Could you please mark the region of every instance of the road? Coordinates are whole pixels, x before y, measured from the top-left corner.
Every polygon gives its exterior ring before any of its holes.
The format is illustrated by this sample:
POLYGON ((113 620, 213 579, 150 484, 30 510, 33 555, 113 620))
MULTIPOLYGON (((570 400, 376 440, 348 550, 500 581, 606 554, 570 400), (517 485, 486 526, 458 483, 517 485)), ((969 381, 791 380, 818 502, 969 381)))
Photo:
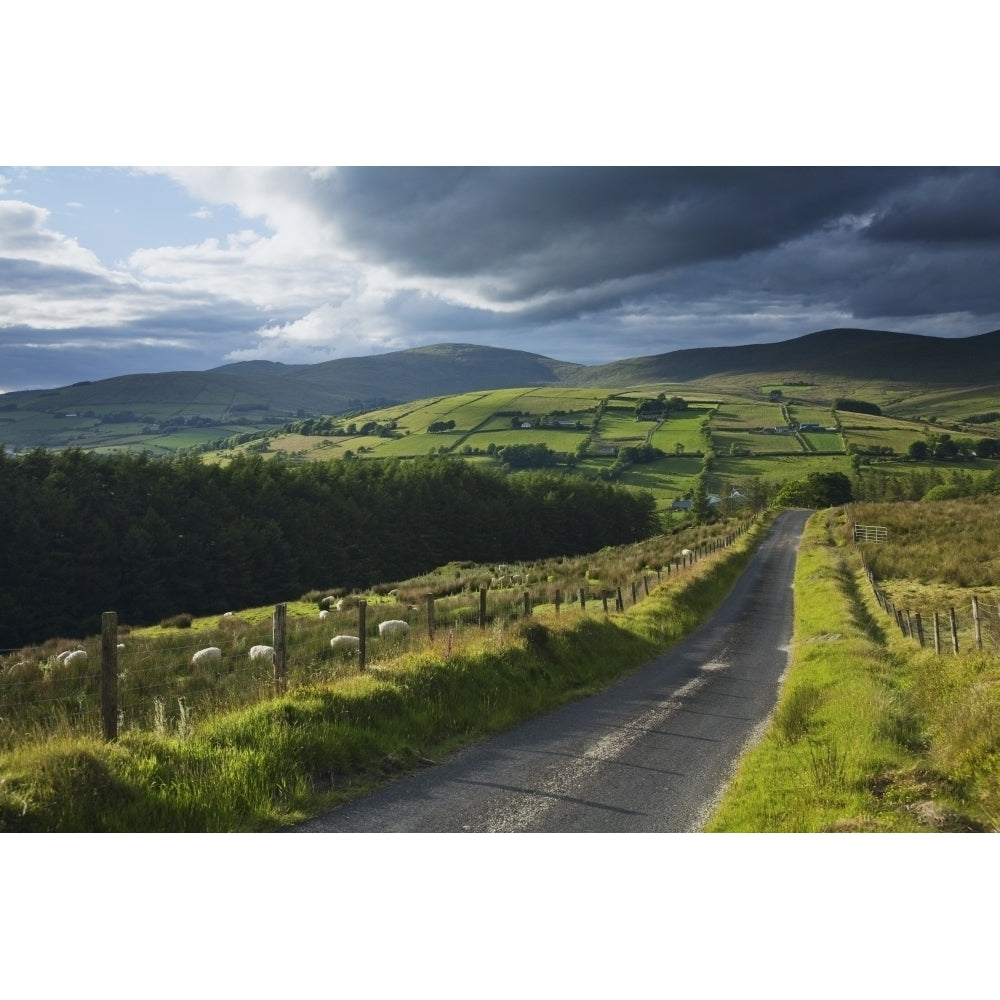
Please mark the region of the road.
POLYGON ((686 832, 701 830, 730 779, 741 754, 761 733, 774 706, 788 661, 793 619, 793 577, 798 544, 810 511, 789 511, 780 515, 753 559, 719 609, 693 635, 602 692, 535 719, 447 758, 443 763, 407 777, 363 799, 339 807, 296 828, 296 832, 686 832))

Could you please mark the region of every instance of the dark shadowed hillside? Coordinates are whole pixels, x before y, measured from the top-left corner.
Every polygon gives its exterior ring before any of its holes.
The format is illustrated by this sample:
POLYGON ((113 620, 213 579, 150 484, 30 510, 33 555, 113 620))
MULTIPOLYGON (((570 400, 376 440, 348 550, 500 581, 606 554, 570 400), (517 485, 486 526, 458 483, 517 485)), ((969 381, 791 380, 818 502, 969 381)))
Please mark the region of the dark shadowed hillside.
POLYGON ((853 329, 831 329, 783 342, 716 348, 696 348, 631 359, 587 368, 582 375, 587 384, 625 385, 651 381, 685 382, 718 376, 799 374, 874 379, 933 385, 978 383, 1000 379, 1000 330, 970 338, 934 338, 894 332, 853 329))

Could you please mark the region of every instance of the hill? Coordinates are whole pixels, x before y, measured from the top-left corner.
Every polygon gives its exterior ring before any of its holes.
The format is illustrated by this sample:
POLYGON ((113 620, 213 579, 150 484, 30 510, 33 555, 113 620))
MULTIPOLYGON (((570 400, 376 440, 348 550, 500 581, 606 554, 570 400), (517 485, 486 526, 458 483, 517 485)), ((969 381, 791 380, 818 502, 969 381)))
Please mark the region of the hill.
POLYGON ((51 448, 75 446, 90 450, 117 448, 170 452, 217 438, 266 429, 295 418, 361 412, 398 403, 481 390, 540 386, 620 388, 656 384, 718 386, 755 393, 762 383, 824 383, 815 400, 821 403, 877 382, 879 404, 935 393, 938 402, 972 389, 979 398, 1000 392, 1000 330, 969 338, 935 338, 888 331, 832 329, 781 342, 725 347, 685 349, 594 366, 580 365, 522 351, 464 344, 441 344, 370 356, 339 359, 307 366, 265 361, 242 362, 204 371, 129 375, 53 389, 8 393, 0 401, 0 443, 13 450, 42 445, 51 448))
POLYGON ((981 382, 985 379, 1000 382, 1000 330, 969 338, 938 338, 886 331, 841 328, 820 331, 787 341, 731 347, 695 348, 589 367, 582 376, 589 384, 621 385, 649 381, 687 382, 711 378, 754 375, 806 376, 816 378, 863 378, 939 386, 981 382))

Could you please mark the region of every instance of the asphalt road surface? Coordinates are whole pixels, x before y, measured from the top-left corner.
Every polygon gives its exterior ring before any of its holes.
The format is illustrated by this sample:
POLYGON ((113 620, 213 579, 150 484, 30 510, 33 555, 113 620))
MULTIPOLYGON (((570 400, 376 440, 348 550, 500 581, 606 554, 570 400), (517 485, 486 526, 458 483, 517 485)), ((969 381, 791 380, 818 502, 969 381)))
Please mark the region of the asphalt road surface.
POLYGON ((775 704, 788 660, 793 618, 793 577, 798 544, 810 511, 788 511, 779 516, 753 560, 716 613, 691 636, 603 692, 571 704, 455 754, 438 765, 405 778, 365 798, 337 808, 296 828, 297 832, 683 832, 701 830, 729 781, 743 752, 763 730, 775 704))

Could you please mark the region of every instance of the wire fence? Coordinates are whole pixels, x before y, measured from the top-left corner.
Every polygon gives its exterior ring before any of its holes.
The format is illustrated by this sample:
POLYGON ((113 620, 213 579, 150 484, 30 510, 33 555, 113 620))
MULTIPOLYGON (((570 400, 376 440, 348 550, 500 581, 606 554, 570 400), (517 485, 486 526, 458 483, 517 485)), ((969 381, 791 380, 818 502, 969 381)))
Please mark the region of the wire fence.
POLYGON ((874 574, 862 559, 863 568, 876 600, 882 609, 905 636, 912 639, 921 647, 932 647, 937 654, 950 653, 957 655, 961 651, 1000 651, 1000 604, 994 606, 980 601, 976 595, 972 596, 969 605, 958 609, 953 606, 945 610, 924 609, 916 610, 898 607, 887 593, 879 587, 874 574))
POLYGON ((225 614, 212 629, 146 634, 119 627, 116 612, 103 613, 100 635, 46 654, 24 649, 0 658, 0 750, 60 734, 85 734, 111 741, 127 730, 185 735, 195 721, 219 712, 255 705, 287 690, 379 669, 405 651, 432 650, 446 659, 485 637, 502 645, 507 628, 537 613, 610 615, 644 600, 656 586, 738 540, 757 519, 751 518, 730 534, 683 553, 660 568, 642 570, 611 588, 586 578, 571 586, 528 588, 510 576, 500 584, 448 596, 425 595, 424 599, 406 603, 348 598, 306 611, 277 603, 269 620, 252 622, 236 614, 225 614), (381 627, 388 621, 405 622, 395 634, 381 627))

